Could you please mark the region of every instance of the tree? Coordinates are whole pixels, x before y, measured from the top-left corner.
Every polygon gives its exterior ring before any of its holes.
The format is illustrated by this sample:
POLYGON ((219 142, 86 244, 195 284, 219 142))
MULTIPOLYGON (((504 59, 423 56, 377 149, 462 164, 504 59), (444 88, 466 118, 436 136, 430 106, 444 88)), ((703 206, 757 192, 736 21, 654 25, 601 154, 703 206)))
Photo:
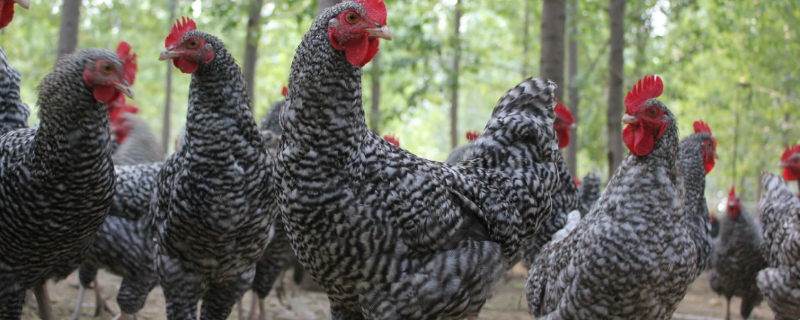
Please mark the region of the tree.
POLYGON ((255 104, 255 96, 254 77, 256 68, 258 43, 260 38, 261 14, 263 4, 263 0, 253 0, 250 4, 246 36, 245 54, 243 71, 248 93, 251 103, 250 107, 252 111, 255 104))
POLYGON ((524 0, 523 21, 523 32, 522 45, 523 43, 521 73, 523 78, 529 77, 529 64, 530 37, 529 33, 530 15, 530 0, 524 0))
POLYGON ((318 8, 317 15, 319 15, 322 11, 339 3, 343 1, 341 0, 318 0, 318 8))
POLYGON ((463 14, 462 1, 458 0, 455 7, 455 14, 453 40, 454 55, 453 57, 451 75, 451 82, 450 86, 452 97, 451 95, 450 122, 450 132, 451 148, 455 148, 458 144, 458 102, 459 80, 459 64, 461 48, 460 47, 460 21, 463 14))
POLYGON ((555 82, 558 87, 555 93, 556 97, 563 97, 562 93, 564 85, 564 36, 566 15, 565 10, 566 0, 545 0, 543 5, 541 40, 540 75, 555 82))
POLYGON ((621 128, 621 124, 623 97, 624 58, 623 53, 625 45, 624 34, 624 22, 625 0, 610 0, 609 12, 610 32, 610 43, 609 66, 608 95, 607 123, 609 178, 621 162, 623 157, 623 148, 621 128))
MULTIPOLYGON (((164 154, 168 154, 170 143, 170 126, 171 104, 172 82, 173 65, 170 63, 166 63, 166 69, 167 69, 165 94, 164 111, 162 121, 162 137, 161 137, 164 154)), ((175 20, 175 16, 176 0, 169 0, 169 23, 173 23, 175 20)))
MULTIPOLYGON (((568 61, 568 73, 569 77, 568 90, 568 99, 567 101, 568 107, 573 116, 575 123, 578 123, 579 109, 578 111, 579 99, 579 94, 577 81, 578 67, 578 55, 577 34, 578 30, 577 21, 577 0, 570 0, 569 5, 569 23, 570 23, 568 35, 569 40, 568 45, 569 60, 568 61)), ((568 133, 571 135, 570 143, 567 148, 567 165, 570 172, 573 176, 577 176, 577 154, 579 141, 577 138, 577 128, 576 131, 568 133)))
POLYGON ((58 48, 57 60, 63 56, 74 52, 77 46, 78 36, 78 26, 80 14, 81 0, 64 0, 61 10, 61 17, 58 48))

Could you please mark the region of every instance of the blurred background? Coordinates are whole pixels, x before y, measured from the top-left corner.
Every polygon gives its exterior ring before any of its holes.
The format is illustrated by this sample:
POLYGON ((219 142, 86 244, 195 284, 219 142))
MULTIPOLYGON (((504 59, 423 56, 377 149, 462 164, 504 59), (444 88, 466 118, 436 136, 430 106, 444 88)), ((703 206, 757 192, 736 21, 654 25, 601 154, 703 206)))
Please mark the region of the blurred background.
MULTIPOLYGON (((525 77, 547 77, 559 83, 558 96, 574 113, 578 126, 565 153, 576 178, 597 171, 604 180, 626 153, 620 137, 624 95, 640 77, 656 73, 665 79, 665 92, 660 98, 677 116, 682 137, 693 132, 692 122, 701 118, 708 123, 718 141, 719 161, 708 177, 707 196, 713 213, 734 181, 747 206, 754 209, 760 170, 778 172, 776 166, 785 147, 799 141, 800 99, 800 3, 794 0, 748 1, 694 0, 504 0, 386 1, 394 41, 382 43, 378 58, 365 67, 363 89, 369 127, 378 134, 395 133, 405 149, 427 158, 443 161, 453 146, 465 143, 464 132, 483 128, 498 97, 525 77)), ((189 76, 156 59, 175 18, 185 16, 195 19, 199 29, 221 37, 252 81, 253 109, 258 122, 273 102, 281 98, 281 88, 286 85, 293 52, 320 9, 338 2, 329 0, 40 0, 16 15, 14 25, 1 31, 0 44, 5 50, 10 64, 22 71, 22 100, 32 106, 37 102, 36 87, 60 54, 84 47, 115 48, 119 41, 128 41, 139 55, 135 104, 169 150, 185 120, 189 76)), ((30 124, 39 123, 34 113, 30 124)))

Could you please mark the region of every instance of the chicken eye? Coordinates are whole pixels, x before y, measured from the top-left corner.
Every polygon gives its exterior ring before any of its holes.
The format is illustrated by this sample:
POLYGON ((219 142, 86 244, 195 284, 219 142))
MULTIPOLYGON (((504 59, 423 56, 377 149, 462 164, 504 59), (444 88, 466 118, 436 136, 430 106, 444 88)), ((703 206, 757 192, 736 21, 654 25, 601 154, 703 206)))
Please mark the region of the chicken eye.
POLYGON ((106 63, 101 66, 101 70, 104 74, 109 75, 112 73, 113 69, 113 67, 108 63, 106 63))
POLYGON ((352 12, 350 12, 345 15, 345 18, 348 23, 355 23, 359 20, 358 15, 352 12))
POLYGON ((187 44, 187 48, 192 49, 194 49, 198 47, 199 45, 199 41, 196 39, 190 39, 187 44))
POLYGON ((658 112, 657 108, 654 107, 649 109, 648 108, 647 113, 651 116, 655 116, 659 113, 658 112))
POLYGON ((554 125, 558 126, 562 124, 562 119, 557 117, 554 122, 554 125))

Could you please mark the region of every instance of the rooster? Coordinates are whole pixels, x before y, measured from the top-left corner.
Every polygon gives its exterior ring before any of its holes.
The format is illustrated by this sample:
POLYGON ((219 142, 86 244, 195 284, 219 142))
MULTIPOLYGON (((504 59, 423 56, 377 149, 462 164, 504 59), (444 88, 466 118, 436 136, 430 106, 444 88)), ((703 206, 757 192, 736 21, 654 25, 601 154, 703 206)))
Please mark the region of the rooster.
POLYGON ((616 170, 605 191, 591 210, 578 224, 577 228, 561 241, 544 247, 530 270, 526 290, 530 310, 533 315, 545 319, 669 319, 691 283, 697 277, 699 244, 692 238, 689 222, 684 218, 685 191, 681 165, 676 121, 670 110, 656 98, 663 92, 663 80, 657 76, 647 76, 634 86, 625 99, 626 110, 621 122, 628 125, 623 132, 623 140, 631 152, 616 170))
POLYGON ((551 195, 557 186, 555 162, 558 152, 552 117, 555 85, 547 80, 527 79, 500 98, 482 135, 475 140, 462 161, 452 165, 420 158, 370 132, 365 122, 361 93, 362 68, 377 54, 380 39, 392 39, 386 23, 387 8, 382 0, 343 1, 321 13, 297 48, 291 69, 287 102, 281 115, 283 133, 275 168, 279 208, 292 246, 306 270, 326 291, 330 302, 331 319, 449 319, 474 318, 497 287, 523 242, 535 236, 549 215, 551 195))
POLYGON ((467 143, 462 145, 458 146, 452 150, 445 161, 445 163, 451 163, 451 164, 459 162, 461 160, 468 149, 472 141, 476 140, 480 135, 480 133, 476 131, 468 131, 466 134, 467 143))
POLYGON ((798 189, 800 192, 800 145, 795 144, 788 147, 783 153, 779 167, 783 169, 783 177, 788 181, 797 181, 798 185, 798 189))
POLYGON ((783 179, 763 171, 761 175, 764 193, 759 203, 760 214, 759 218, 762 228, 761 254, 768 266, 757 273, 756 282, 761 293, 775 314, 775 319, 800 319, 800 299, 797 294, 800 290, 800 234, 800 201, 790 190, 783 179))
POLYGON ((127 60, 114 51, 98 49, 84 49, 60 60, 39 86, 39 118, 41 122, 38 128, 14 130, 0 137, 0 220, 4 221, 0 226, 0 319, 19 319, 26 288, 42 285, 46 279, 64 279, 81 263, 90 243, 91 235, 97 231, 107 215, 114 190, 114 174, 111 158, 108 111, 106 105, 122 93, 133 97, 132 82, 136 67, 135 61, 127 60), (36 239, 36 241, 20 241, 20 239, 36 239))
POLYGON ((705 195, 705 177, 715 167, 715 161, 718 157, 716 152, 717 142, 708 125, 701 120, 693 123, 695 133, 681 140, 680 145, 680 153, 686 192, 685 212, 690 228, 691 235, 699 250, 697 258, 698 267, 697 276, 705 270, 710 258, 712 250, 710 236, 711 231, 710 216, 705 195))
POLYGON ((192 74, 184 145, 165 162, 158 176, 150 211, 156 239, 156 268, 167 303, 167 314, 169 319, 195 318, 197 301, 203 300, 201 314, 211 319, 226 319, 234 305, 251 286, 255 272, 255 265, 266 248, 275 211, 271 175, 272 162, 249 108, 250 104, 241 70, 223 43, 216 37, 196 30, 196 23, 190 19, 184 18, 176 23, 165 41, 165 48, 161 53, 159 60, 170 60, 181 72, 192 74))
POLYGON ((581 184, 578 187, 579 201, 580 205, 579 209, 581 216, 585 216, 590 210, 596 201, 600 196, 600 178, 594 173, 589 173, 581 180, 581 184))
POLYGON ((762 297, 756 284, 756 277, 759 271, 767 266, 760 254, 761 237, 757 226, 748 213, 743 211, 743 207, 734 187, 732 187, 727 200, 727 217, 722 222, 719 238, 716 240, 710 262, 711 266, 709 277, 711 287, 716 293, 726 296, 726 320, 730 320, 730 299, 734 296, 742 297, 740 313, 743 318, 747 319, 755 306, 761 302, 762 297))
MULTIPOLYGON (((551 240, 553 234, 563 228, 567 222, 568 214, 574 210, 579 210, 579 200, 578 187, 569 171, 565 161, 562 159, 560 149, 557 164, 559 179, 559 187, 552 199, 552 213, 545 223, 542 232, 535 238, 525 243, 521 251, 521 259, 524 267, 529 268, 533 262, 536 256, 544 245, 551 240)), ((561 102, 556 99, 557 103, 554 109, 556 116, 554 123, 554 128, 558 138, 558 148, 563 149, 567 147, 570 141, 569 130, 574 130, 576 127, 571 113, 561 102)))

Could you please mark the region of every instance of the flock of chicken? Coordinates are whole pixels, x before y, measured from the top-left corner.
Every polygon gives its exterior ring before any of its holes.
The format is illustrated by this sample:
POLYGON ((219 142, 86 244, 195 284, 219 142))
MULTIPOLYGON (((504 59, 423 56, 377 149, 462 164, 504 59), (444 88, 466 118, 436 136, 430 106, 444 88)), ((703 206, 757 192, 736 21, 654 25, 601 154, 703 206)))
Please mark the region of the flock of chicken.
MULTIPOLYGON (((186 123, 175 153, 164 160, 152 132, 123 97, 132 97, 137 56, 124 41, 116 50, 84 49, 61 59, 39 86, 39 126, 27 129, 28 107, 19 100, 20 72, 9 66, 0 51, 0 319, 19 319, 27 288, 34 291, 43 319, 51 319, 44 286, 48 279, 61 279, 78 269, 81 301, 101 267, 124 278, 117 297, 122 319, 133 319, 157 283, 164 290, 168 319, 196 319, 199 300, 203 319, 226 319, 241 296, 252 288, 263 302, 281 271, 297 262, 328 293, 331 319, 475 319, 508 270, 520 260, 530 268, 526 291, 531 315, 541 319, 669 319, 691 283, 710 265, 711 288, 727 297, 741 296, 743 317, 765 298, 779 319, 800 319, 800 202, 782 179, 764 172, 759 227, 743 209, 733 188, 713 251, 711 239, 712 224, 704 195, 705 177, 714 167, 717 142, 705 122, 694 122, 695 133, 679 141, 676 118, 658 98, 665 87, 660 76, 645 76, 626 96, 623 141, 630 151, 601 194, 599 177, 590 174, 578 185, 568 171, 559 149, 566 147, 574 121, 566 108, 554 98, 554 82, 529 78, 508 91, 499 99, 483 132, 468 132, 469 144, 456 149, 445 163, 422 159, 401 148, 395 136, 377 137, 366 128, 361 93, 362 69, 377 53, 380 39, 391 40, 383 0, 348 0, 321 13, 297 48, 284 100, 274 104, 258 130, 240 69, 220 39, 196 29, 194 20, 183 18, 173 26, 158 60, 169 60, 182 72, 192 74, 186 123)), ((781 160, 787 181, 800 178, 800 146, 789 147, 781 160)), ((15 2, 27 8, 27 0, 0 0, 0 27, 12 20, 15 2)), ((99 312, 104 306, 96 284, 99 312)))

